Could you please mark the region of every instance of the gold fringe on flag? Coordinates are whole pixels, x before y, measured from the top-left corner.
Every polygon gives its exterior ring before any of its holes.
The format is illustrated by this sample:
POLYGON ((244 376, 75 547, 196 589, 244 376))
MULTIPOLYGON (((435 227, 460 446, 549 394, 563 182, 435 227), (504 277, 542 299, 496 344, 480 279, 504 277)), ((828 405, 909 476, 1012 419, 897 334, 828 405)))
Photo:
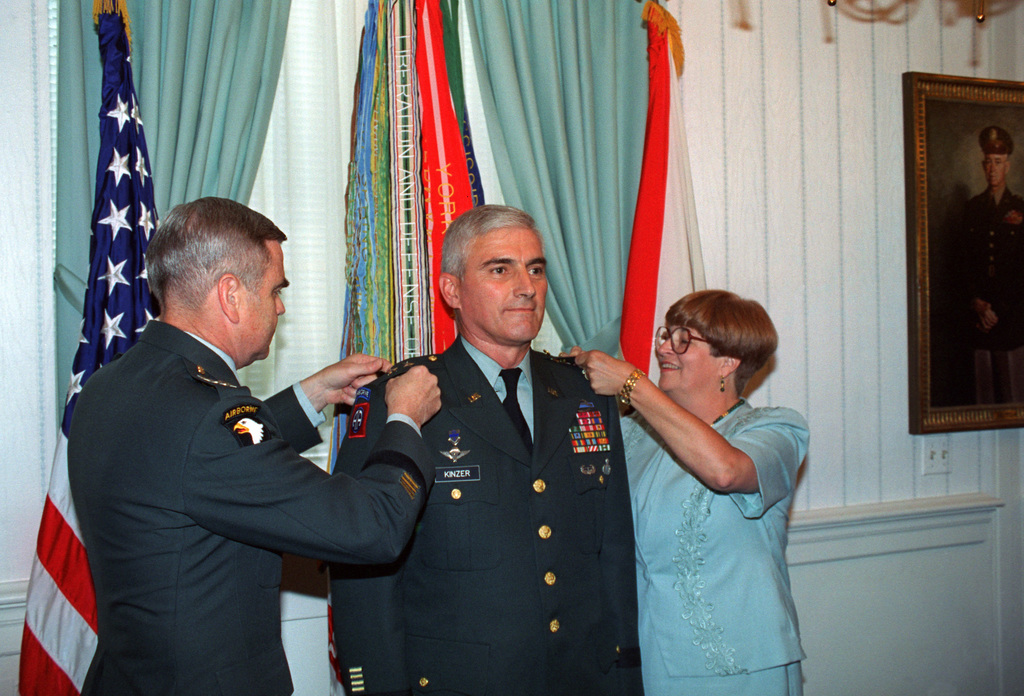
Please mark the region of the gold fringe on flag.
POLYGON ((671 13, 652 0, 648 0, 643 8, 642 19, 647 22, 653 23, 660 33, 668 32, 669 43, 675 63, 677 76, 681 76, 683 65, 684 53, 679 25, 671 13))
POLYGON ((98 22, 100 14, 116 14, 120 16, 124 24, 127 38, 130 45, 131 39, 131 34, 129 17, 127 7, 126 0, 94 0, 93 15, 94 23, 98 22))

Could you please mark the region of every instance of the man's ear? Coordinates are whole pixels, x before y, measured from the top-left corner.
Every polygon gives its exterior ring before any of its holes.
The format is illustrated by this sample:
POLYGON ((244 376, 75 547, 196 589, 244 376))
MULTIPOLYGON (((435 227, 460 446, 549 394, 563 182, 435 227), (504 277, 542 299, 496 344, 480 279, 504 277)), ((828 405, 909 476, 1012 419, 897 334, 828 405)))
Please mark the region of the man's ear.
POLYGON ((219 278, 215 287, 218 303, 222 313, 226 316, 231 323, 238 323, 240 319, 240 312, 243 292, 244 288, 240 280, 234 274, 226 273, 219 278))
POLYGON ((439 276, 439 289, 442 297, 449 307, 454 310, 461 308, 459 296, 460 282, 457 277, 449 273, 442 272, 439 276))

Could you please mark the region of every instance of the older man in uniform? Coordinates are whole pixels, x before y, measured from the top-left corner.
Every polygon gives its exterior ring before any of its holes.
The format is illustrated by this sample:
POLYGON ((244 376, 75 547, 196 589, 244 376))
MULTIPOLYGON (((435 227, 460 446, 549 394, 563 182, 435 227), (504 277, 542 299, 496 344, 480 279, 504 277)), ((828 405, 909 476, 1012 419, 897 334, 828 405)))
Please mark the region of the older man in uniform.
MULTIPOLYGON (((436 373, 442 393, 442 410, 422 431, 437 466, 434 486, 415 535, 399 562, 368 568, 332 567, 332 611, 338 670, 348 694, 458 694, 474 696, 594 696, 642 693, 639 660, 633 530, 618 415, 614 399, 595 395, 578 367, 529 349, 543 321, 547 283, 542 242, 530 215, 513 208, 487 205, 466 211, 449 228, 444 239, 440 290, 454 312, 460 337, 444 354, 413 360, 436 373)), ((365 409, 367 418, 351 426, 340 448, 340 470, 351 475, 358 471, 382 425, 381 381, 357 394, 354 409, 365 409)))
POLYGON ((1006 186, 1014 144, 1009 132, 998 126, 988 126, 979 133, 979 142, 983 155, 982 166, 988 185, 987 190, 967 202, 964 220, 964 238, 967 255, 964 272, 973 326, 968 330, 974 354, 976 397, 978 404, 1024 402, 1024 282, 1021 277, 1024 266, 1024 199, 1010 191, 1006 186))
POLYGON ((263 403, 239 384, 236 369, 266 356, 284 302, 283 233, 265 217, 231 200, 206 198, 174 208, 163 220, 147 250, 148 279, 163 312, 146 327, 137 345, 93 375, 80 394, 69 433, 68 460, 70 484, 95 586, 98 618, 97 647, 82 694, 283 695, 293 691, 281 638, 279 595, 282 568, 281 551, 338 561, 373 564, 394 559, 406 544, 434 477, 434 462, 417 430, 440 406, 436 379, 422 367, 390 382, 385 401, 390 416, 363 468, 353 476, 330 476, 296 452, 320 441, 315 425, 325 404, 347 401, 387 363, 378 358, 356 355, 329 367, 263 403))

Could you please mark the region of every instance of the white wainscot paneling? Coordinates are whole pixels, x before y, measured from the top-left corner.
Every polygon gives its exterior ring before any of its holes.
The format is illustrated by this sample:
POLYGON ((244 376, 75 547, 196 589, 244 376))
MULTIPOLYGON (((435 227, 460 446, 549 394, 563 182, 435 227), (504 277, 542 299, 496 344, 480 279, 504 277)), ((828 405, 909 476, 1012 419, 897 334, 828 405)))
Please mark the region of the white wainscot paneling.
POLYGON ((16 696, 19 665, 20 646, 25 617, 25 600, 28 581, 15 581, 13 582, 0 582, 0 696, 16 696))
MULTIPOLYGON (((328 649, 327 600, 328 580, 326 570, 316 561, 286 555, 284 564, 281 602, 282 614, 282 639, 292 675, 295 696, 325 696, 330 688, 328 649)), ((13 582, 0 582, 0 696, 17 696, 20 647, 25 615, 25 601, 28 581, 13 582)))
POLYGON ((292 678, 295 696, 326 696, 330 691, 330 677, 327 610, 328 576, 326 569, 320 562, 285 554, 282 578, 281 610, 282 614, 282 639, 292 678))
MULTIPOLYGON (((803 646, 807 656, 804 664, 805 696, 975 696, 1000 693, 999 598, 996 527, 1002 501, 980 493, 793 513, 787 558, 800 622, 803 646)), ((1001 693, 1016 694, 1016 688, 1001 693)))

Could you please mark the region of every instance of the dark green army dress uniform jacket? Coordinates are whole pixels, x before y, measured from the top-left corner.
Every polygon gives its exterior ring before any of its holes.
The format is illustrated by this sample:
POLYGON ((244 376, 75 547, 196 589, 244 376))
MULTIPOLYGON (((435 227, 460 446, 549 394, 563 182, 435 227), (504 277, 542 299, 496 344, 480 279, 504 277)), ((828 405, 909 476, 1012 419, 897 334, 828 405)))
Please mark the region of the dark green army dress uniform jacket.
MULTIPOLYGON (((332 567, 332 609, 337 668, 348 695, 402 693, 484 696, 594 696, 642 693, 639 660, 633 526, 618 414, 613 398, 597 396, 574 364, 531 351, 534 435, 531 455, 494 391, 459 340, 442 355, 415 359, 437 375, 442 395, 442 409, 422 430, 436 469, 435 482, 413 539, 398 562, 368 568, 332 567)), ((339 469, 348 476, 358 473, 384 423, 383 379, 359 395, 340 452, 339 469)))
POLYGON ((416 431, 403 423, 388 424, 357 476, 331 476, 298 454, 321 439, 290 388, 264 403, 238 385, 230 368, 217 354, 184 331, 152 320, 136 345, 117 360, 95 372, 80 394, 69 433, 68 458, 70 486, 95 586, 98 616, 98 645, 82 694, 262 695, 291 694, 292 685, 281 639, 279 592, 283 551, 315 558, 356 563, 381 563, 395 558, 405 546, 433 478, 433 462, 416 431))

